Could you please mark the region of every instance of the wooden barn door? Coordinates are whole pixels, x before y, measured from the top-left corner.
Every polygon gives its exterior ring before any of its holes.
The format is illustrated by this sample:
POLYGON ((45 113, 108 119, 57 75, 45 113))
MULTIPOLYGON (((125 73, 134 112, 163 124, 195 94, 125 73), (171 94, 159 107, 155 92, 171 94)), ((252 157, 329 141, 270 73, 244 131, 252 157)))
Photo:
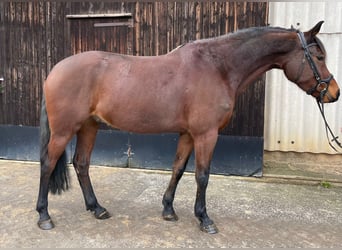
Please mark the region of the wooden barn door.
POLYGON ((93 50, 99 50, 125 54, 132 54, 133 32, 133 21, 130 13, 116 14, 92 14, 68 15, 67 17, 70 21, 70 30, 71 52, 73 55, 81 52, 93 50))

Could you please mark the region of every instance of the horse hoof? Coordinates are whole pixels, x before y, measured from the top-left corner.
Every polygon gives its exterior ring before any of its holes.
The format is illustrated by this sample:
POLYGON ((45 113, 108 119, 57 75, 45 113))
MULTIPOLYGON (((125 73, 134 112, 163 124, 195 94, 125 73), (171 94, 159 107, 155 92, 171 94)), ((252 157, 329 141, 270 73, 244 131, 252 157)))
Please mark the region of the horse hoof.
POLYGON ((163 214, 163 219, 167 221, 178 221, 178 216, 174 213, 172 214, 163 214))
POLYGON ((211 224, 209 225, 205 225, 207 226, 200 225, 201 231, 205 232, 209 234, 214 234, 218 233, 218 230, 215 224, 211 224))
POLYGON ((38 221, 38 223, 37 223, 40 229, 45 230, 50 230, 55 227, 55 226, 51 219, 49 219, 47 220, 42 221, 38 221))
POLYGON ((97 214, 95 212, 95 218, 98 219, 102 220, 110 218, 111 216, 107 210, 102 211, 101 213, 97 214))

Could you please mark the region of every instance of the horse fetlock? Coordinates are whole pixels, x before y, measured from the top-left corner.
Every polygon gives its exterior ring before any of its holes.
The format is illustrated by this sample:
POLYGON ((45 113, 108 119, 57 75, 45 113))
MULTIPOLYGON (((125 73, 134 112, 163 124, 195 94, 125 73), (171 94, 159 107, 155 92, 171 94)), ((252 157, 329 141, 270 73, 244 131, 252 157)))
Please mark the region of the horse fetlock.
POLYGON ((173 198, 169 196, 171 195, 166 194, 164 194, 162 201, 163 206, 166 207, 172 207, 173 205, 173 198))
POLYGON ((55 227, 54 224, 51 219, 47 209, 47 204, 43 202, 37 202, 36 210, 39 214, 39 219, 37 223, 38 227, 43 230, 49 230, 55 227))
POLYGON ((207 214, 206 207, 196 202, 194 212, 195 216, 199 219, 201 223, 203 222, 207 222, 205 223, 210 224, 210 220, 207 214))
POLYGON ((164 207, 162 214, 164 220, 171 221, 177 221, 178 219, 178 217, 175 212, 173 206, 173 199, 171 198, 165 198, 168 197, 164 195, 162 202, 162 203, 164 207))

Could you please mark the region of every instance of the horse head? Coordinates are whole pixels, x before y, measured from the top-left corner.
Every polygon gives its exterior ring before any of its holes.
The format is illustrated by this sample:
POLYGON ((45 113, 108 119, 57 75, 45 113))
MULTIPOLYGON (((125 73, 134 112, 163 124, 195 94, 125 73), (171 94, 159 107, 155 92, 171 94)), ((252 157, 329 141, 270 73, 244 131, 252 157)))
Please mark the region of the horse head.
POLYGON ((306 32, 296 31, 297 46, 291 54, 291 59, 284 65, 284 71, 288 79, 294 82, 308 94, 316 98, 319 102, 324 103, 334 102, 338 100, 340 94, 340 90, 338 85, 332 74, 329 71, 326 64, 326 52, 322 43, 316 36, 319 32, 324 21, 320 21, 310 30, 306 32))

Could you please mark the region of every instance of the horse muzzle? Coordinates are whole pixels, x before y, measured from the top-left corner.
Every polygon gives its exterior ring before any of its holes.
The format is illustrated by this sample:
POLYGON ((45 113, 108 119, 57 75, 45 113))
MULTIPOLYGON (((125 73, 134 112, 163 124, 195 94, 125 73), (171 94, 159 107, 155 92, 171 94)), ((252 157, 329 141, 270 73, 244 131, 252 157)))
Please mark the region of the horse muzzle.
POLYGON ((327 97, 329 103, 335 102, 339 99, 340 93, 340 89, 338 89, 336 93, 335 97, 332 97, 332 96, 328 91, 325 96, 327 97))
POLYGON ((317 86, 317 92, 319 92, 320 93, 318 97, 316 98, 322 103, 331 103, 336 102, 339 98, 340 94, 340 90, 335 79, 331 78, 330 81, 326 82, 323 82, 317 86))
POLYGON ((333 77, 333 75, 330 75, 327 79, 319 80, 317 82, 316 86, 308 90, 307 93, 313 96, 321 103, 329 103, 336 102, 338 99, 340 95, 340 90, 337 84, 337 83, 333 77))

